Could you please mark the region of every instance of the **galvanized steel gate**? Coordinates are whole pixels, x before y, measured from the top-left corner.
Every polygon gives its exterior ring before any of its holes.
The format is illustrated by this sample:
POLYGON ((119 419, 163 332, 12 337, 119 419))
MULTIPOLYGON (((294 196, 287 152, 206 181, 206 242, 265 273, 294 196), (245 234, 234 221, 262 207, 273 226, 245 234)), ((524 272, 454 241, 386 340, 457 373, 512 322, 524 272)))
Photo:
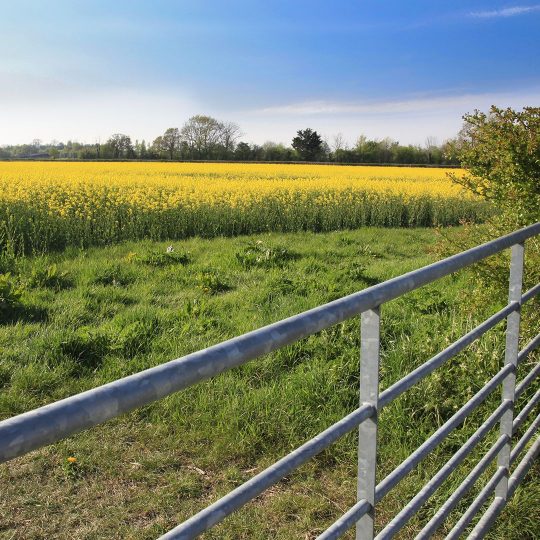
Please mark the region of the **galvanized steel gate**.
POLYGON ((540 428, 540 414, 512 447, 512 437, 540 400, 540 388, 518 414, 514 415, 514 403, 540 375, 540 362, 516 385, 516 366, 540 344, 540 333, 519 351, 520 308, 540 292, 540 283, 523 294, 524 241, 540 233, 540 222, 482 245, 314 309, 200 351, 94 389, 0 422, 0 462, 9 460, 149 403, 355 316, 361 314, 361 344, 360 407, 230 493, 160 538, 165 539, 188 539, 196 537, 254 498, 347 433, 359 427, 358 470, 358 502, 317 538, 321 540, 336 539, 356 524, 356 540, 371 540, 374 535, 373 526, 376 504, 479 406, 497 386, 502 385, 502 402, 458 451, 376 537, 377 540, 392 538, 496 424, 500 425, 499 437, 459 486, 418 534, 415 539, 429 539, 465 494, 493 461, 497 459, 497 469, 446 538, 458 538, 493 492, 493 500, 469 535, 472 539, 482 538, 516 489, 540 452, 540 436, 536 437, 517 466, 512 467, 540 428), (458 340, 384 391, 379 393, 379 334, 381 305, 406 293, 497 253, 511 247, 511 257, 508 304, 458 340), (377 412, 465 348, 497 324, 507 319, 505 363, 494 377, 404 461, 376 486, 375 479, 377 448, 377 412))

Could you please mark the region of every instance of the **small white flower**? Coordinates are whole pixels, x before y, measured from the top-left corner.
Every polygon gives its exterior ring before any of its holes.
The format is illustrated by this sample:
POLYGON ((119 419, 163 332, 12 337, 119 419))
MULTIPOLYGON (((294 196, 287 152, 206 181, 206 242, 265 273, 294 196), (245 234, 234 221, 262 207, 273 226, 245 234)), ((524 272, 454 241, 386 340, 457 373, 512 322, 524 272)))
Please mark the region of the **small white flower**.
POLYGON ((167 253, 171 253, 174 252, 174 249, 172 245, 170 246, 168 246, 166 250, 167 253))

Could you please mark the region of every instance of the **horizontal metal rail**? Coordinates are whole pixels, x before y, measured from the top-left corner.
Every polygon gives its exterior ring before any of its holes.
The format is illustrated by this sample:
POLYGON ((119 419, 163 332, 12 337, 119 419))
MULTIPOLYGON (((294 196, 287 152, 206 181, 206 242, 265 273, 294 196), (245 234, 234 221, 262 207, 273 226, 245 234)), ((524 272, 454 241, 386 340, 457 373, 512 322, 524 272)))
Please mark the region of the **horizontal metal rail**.
POLYGON ((513 496, 515 491, 533 464, 535 459, 540 455, 540 438, 539 436, 529 449, 510 477, 509 482, 509 497, 513 496))
POLYGON ((526 446, 529 441, 540 427, 540 415, 538 415, 523 435, 515 445, 511 452, 510 459, 510 464, 514 464, 513 463, 526 446))
POLYGON ((482 489, 469 507, 464 513, 447 536, 445 540, 456 540, 469 524, 491 494, 495 489, 498 482, 507 474, 505 468, 499 467, 482 489))
MULTIPOLYGON (((509 365, 504 367, 478 392, 446 422, 428 438, 425 442, 397 467, 382 481, 377 486, 375 492, 375 498, 376 504, 404 477, 437 446, 473 411, 480 406, 493 390, 503 381, 506 376, 514 371, 514 366, 509 365)), ((358 519, 367 511, 361 500, 353 506, 349 511, 330 526, 324 533, 333 532, 328 538, 337 538, 334 534, 338 531, 342 534, 347 530, 345 525, 354 525, 353 516, 358 519)), ((495 414, 501 414, 509 407, 500 405, 495 414)), ((320 538, 326 539, 328 537, 321 534, 320 538)))
POLYGON ((432 358, 392 385, 381 393, 379 399, 379 409, 385 406, 435 370, 467 347, 504 319, 511 313, 519 309, 519 302, 514 302, 506 306, 432 358))
POLYGON ((538 403, 540 400, 540 388, 527 404, 523 408, 520 413, 516 417, 513 422, 513 433, 517 430, 525 420, 528 415, 538 403))
POLYGON ((452 457, 417 494, 386 526, 377 536, 375 540, 386 540, 393 538, 438 488, 478 445, 500 419, 506 410, 511 406, 511 402, 503 402, 497 408, 488 418, 473 434, 452 457))
POLYGON ((481 405, 489 395, 508 375, 514 371, 514 366, 508 365, 500 370, 492 379, 464 405, 446 422, 436 431, 416 450, 377 485, 376 494, 376 502, 378 502, 417 465, 422 459, 445 439, 455 428, 461 424, 468 415, 481 405))
POLYGON ((509 441, 507 435, 502 435, 493 445, 466 477, 458 487, 439 509, 436 513, 415 538, 415 540, 428 540, 437 529, 441 525, 463 497, 467 493, 482 474, 492 462, 504 445, 509 441))
POLYGON ((353 430, 366 420, 375 414, 375 409, 367 404, 359 408, 280 460, 269 467, 222 498, 161 537, 165 540, 178 539, 191 539, 213 526, 286 476, 308 460, 328 447, 339 438, 353 430))
POLYGON ((540 294, 540 284, 537 284, 522 295, 522 302, 523 304, 527 302, 533 298, 537 295, 540 294))
POLYGON ((353 527, 358 520, 370 511, 371 505, 364 499, 359 501, 344 514, 319 536, 317 536, 317 540, 334 540, 340 537, 352 527, 353 527))
POLYGON ((20 415, 0 423, 0 462, 20 456, 32 450, 51 443, 157 400, 336 324, 475 263, 534 236, 540 234, 540 222, 419 269, 281 321, 186 356, 20 415))
POLYGON ((520 352, 518 356, 518 362, 520 362, 524 360, 531 352, 540 346, 540 334, 539 334, 529 342, 520 352))
MULTIPOLYGON (((468 537, 470 540, 479 540, 483 538, 503 509, 507 501, 504 499, 497 497, 487 509, 468 537)), ((508 496, 511 497, 532 465, 537 456, 540 454, 540 436, 531 447, 510 478, 508 485, 508 496)))
POLYGON ((515 399, 516 401, 520 398, 522 394, 528 387, 540 374, 540 363, 538 363, 520 383, 516 386, 515 395, 515 399))

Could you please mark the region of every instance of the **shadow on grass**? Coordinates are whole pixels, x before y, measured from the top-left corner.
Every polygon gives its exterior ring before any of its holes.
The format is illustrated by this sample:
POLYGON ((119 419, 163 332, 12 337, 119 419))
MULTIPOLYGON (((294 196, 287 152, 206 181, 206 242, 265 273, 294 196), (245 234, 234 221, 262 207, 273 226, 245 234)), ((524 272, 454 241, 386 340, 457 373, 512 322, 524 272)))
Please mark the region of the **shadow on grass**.
POLYGON ((19 322, 31 323, 44 322, 48 320, 48 311, 44 308, 36 306, 29 306, 20 304, 22 305, 11 306, 9 311, 0 312, 0 325, 7 325, 19 322))

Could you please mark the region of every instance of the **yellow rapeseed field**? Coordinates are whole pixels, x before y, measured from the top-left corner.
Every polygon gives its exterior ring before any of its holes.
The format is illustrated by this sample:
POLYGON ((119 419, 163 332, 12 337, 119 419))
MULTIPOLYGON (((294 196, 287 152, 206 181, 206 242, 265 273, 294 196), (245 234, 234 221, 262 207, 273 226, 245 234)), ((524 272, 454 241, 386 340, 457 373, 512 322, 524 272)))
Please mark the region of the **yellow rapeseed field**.
POLYGON ((328 230, 366 225, 409 226, 457 223, 461 219, 476 219, 484 212, 481 203, 465 196, 448 178, 446 169, 315 165, 210 163, 80 162, 2 162, 0 166, 0 242, 16 244, 26 251, 43 250, 73 244, 88 245, 135 238, 175 238, 193 235, 209 236, 239 234, 272 230, 328 230))

